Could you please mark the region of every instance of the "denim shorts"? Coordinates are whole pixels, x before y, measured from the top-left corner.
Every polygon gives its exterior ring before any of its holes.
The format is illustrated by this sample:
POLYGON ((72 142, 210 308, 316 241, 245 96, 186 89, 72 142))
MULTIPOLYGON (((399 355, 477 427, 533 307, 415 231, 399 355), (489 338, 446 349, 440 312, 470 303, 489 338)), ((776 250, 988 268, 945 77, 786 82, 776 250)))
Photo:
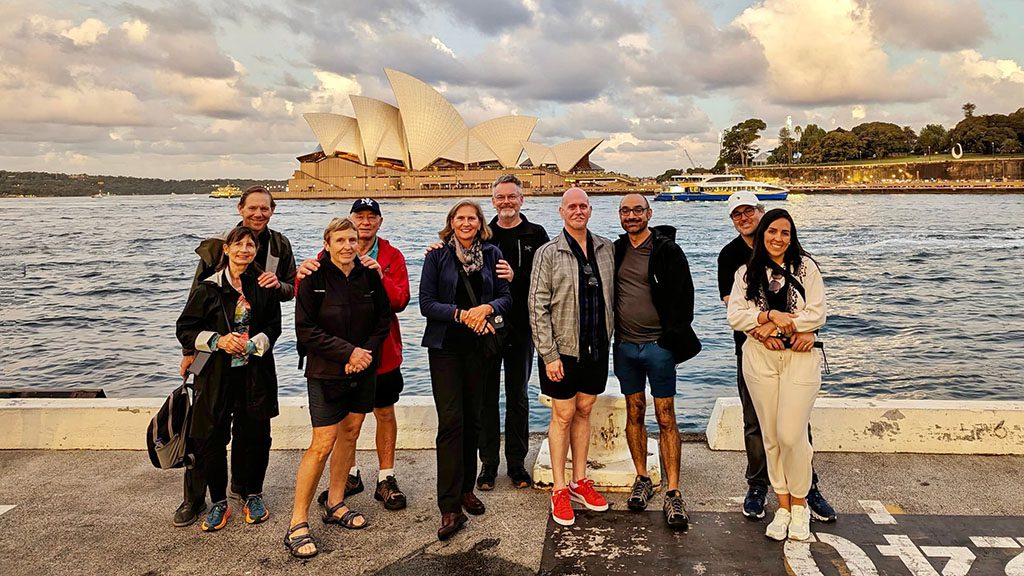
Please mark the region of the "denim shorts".
POLYGON ((645 381, 650 380, 651 393, 654 398, 672 398, 676 392, 676 366, 673 353, 659 346, 656 342, 638 343, 619 341, 614 344, 613 355, 614 372, 620 383, 620 389, 623 395, 645 392, 645 381))

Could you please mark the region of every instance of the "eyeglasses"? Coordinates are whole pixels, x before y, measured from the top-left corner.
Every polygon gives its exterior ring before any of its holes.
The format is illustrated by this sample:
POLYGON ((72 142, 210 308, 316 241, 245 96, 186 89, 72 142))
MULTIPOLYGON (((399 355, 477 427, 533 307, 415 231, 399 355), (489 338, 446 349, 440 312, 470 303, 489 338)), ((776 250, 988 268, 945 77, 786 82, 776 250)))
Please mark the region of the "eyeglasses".
POLYGON ((743 208, 739 208, 730 214, 730 218, 734 221, 739 221, 744 218, 750 218, 756 213, 756 209, 750 206, 743 208))
POLYGON ((496 195, 492 197, 496 201, 500 203, 514 201, 512 200, 517 200, 521 197, 518 195, 496 195))
POLYGON ((589 263, 583 266, 583 271, 587 278, 587 287, 595 287, 599 286, 599 282, 597 278, 594 274, 593 269, 589 263))
POLYGON ((639 206, 631 207, 620 207, 618 212, 622 216, 627 216, 631 214, 638 216, 642 215, 650 208, 639 206))

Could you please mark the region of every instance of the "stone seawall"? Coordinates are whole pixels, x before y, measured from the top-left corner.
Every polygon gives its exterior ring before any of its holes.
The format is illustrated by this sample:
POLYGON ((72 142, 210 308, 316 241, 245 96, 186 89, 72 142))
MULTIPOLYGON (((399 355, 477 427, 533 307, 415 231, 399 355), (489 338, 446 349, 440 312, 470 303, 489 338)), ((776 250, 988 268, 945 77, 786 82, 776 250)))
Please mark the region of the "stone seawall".
POLYGON ((948 159, 931 161, 825 166, 767 166, 749 167, 741 171, 745 177, 754 180, 775 180, 791 183, 813 183, 836 184, 889 182, 924 180, 955 181, 960 180, 978 181, 995 180, 1024 180, 1024 158, 1004 158, 1000 159, 948 159))

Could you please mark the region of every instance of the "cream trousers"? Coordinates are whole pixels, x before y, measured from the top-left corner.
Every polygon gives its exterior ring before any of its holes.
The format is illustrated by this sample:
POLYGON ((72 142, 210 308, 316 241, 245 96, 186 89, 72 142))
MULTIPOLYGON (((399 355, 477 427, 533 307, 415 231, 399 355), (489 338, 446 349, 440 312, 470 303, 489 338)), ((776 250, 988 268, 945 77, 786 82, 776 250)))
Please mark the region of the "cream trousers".
POLYGON ((743 345, 742 371, 760 426, 766 454, 769 479, 775 492, 779 494, 789 494, 797 498, 805 498, 811 486, 813 449, 808 438, 808 426, 810 414, 821 385, 821 358, 819 349, 813 349, 809 352, 777 351, 768 350, 762 343, 749 337, 743 345))

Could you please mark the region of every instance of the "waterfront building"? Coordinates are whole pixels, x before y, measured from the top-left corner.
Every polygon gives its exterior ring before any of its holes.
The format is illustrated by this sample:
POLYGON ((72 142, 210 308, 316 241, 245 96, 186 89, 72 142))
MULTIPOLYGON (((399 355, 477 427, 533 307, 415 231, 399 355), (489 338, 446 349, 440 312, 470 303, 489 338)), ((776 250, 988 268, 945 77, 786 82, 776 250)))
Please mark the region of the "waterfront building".
POLYGON ((316 150, 298 157, 300 165, 289 180, 287 190, 277 198, 345 198, 369 196, 460 196, 490 193, 490 185, 500 174, 515 173, 522 181, 525 194, 560 193, 574 184, 590 191, 622 192, 646 191, 644 183, 627 176, 607 172, 590 162, 590 155, 604 140, 600 138, 572 140, 549 147, 529 140, 539 120, 535 117, 511 115, 494 118, 470 127, 455 108, 441 93, 417 78, 395 70, 385 69, 398 106, 364 96, 350 95, 355 117, 319 112, 303 114, 319 145, 316 150))

